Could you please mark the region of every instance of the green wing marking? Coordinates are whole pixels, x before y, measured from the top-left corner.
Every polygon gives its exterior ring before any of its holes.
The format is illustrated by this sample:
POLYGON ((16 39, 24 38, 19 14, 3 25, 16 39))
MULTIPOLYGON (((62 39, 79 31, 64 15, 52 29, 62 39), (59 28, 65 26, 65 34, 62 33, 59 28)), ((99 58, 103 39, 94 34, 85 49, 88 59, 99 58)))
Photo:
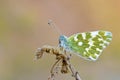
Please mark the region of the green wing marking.
POLYGON ((71 50, 75 52, 75 54, 77 54, 86 59, 95 61, 99 57, 101 53, 108 44, 109 46, 110 41, 111 43, 112 37, 112 33, 108 31, 94 31, 92 32, 78 33, 73 35, 68 38, 68 42, 71 49, 71 50))

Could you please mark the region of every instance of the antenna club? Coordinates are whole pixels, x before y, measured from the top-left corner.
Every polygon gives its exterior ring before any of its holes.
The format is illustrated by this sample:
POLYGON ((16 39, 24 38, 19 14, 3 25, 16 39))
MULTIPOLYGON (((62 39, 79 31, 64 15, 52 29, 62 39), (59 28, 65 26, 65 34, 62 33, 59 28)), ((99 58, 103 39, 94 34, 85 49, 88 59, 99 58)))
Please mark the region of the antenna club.
POLYGON ((48 21, 49 26, 52 22, 53 24, 53 22, 50 18, 48 21))
POLYGON ((48 25, 53 28, 54 28, 54 30, 58 32, 60 35, 61 33, 61 32, 59 28, 57 27, 56 26, 54 22, 50 19, 48 21, 48 25))

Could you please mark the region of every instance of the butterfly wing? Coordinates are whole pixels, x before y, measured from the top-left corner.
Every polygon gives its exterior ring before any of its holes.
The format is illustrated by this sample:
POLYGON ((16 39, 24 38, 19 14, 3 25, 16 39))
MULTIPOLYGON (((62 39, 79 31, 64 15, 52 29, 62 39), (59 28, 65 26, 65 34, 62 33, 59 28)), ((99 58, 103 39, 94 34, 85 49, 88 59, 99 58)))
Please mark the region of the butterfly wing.
POLYGON ((95 31, 91 32, 79 33, 73 35, 68 38, 68 43, 71 49, 71 50, 75 52, 75 54, 77 54, 82 57, 86 59, 94 61, 97 60, 101 53, 108 44, 109 46, 110 41, 111 43, 112 37, 112 33, 108 31, 95 31))

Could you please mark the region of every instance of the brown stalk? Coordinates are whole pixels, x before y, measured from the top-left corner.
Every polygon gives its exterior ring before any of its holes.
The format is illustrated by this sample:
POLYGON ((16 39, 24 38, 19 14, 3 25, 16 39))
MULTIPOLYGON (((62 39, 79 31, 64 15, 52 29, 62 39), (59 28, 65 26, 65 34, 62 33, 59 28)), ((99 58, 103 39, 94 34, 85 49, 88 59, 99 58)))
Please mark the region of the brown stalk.
POLYGON ((47 79, 50 80, 55 80, 55 77, 56 75, 59 71, 57 70, 58 68, 59 67, 60 71, 62 74, 65 74, 71 72, 72 73, 72 77, 76 78, 74 79, 77 80, 81 80, 80 76, 78 72, 78 70, 77 72, 73 66, 72 66, 70 62, 71 56, 71 55, 66 53, 66 52, 63 48, 59 47, 45 46, 41 47, 43 48, 38 48, 35 55, 35 60, 36 60, 40 59, 43 55, 45 53, 51 54, 56 56, 56 61, 53 65, 50 71, 51 74, 49 78, 47 79), (59 65, 61 64, 61 66, 60 68, 59 65))

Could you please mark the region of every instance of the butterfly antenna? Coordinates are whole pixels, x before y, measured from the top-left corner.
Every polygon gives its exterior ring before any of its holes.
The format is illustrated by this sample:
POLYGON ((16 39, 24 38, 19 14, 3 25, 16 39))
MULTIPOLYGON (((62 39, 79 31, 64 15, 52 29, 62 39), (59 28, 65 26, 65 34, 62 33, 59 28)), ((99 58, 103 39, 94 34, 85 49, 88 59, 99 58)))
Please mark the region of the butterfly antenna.
POLYGON ((55 24, 52 20, 49 19, 48 21, 48 25, 53 28, 54 28, 55 32, 56 31, 61 35, 62 34, 60 30, 55 24))

